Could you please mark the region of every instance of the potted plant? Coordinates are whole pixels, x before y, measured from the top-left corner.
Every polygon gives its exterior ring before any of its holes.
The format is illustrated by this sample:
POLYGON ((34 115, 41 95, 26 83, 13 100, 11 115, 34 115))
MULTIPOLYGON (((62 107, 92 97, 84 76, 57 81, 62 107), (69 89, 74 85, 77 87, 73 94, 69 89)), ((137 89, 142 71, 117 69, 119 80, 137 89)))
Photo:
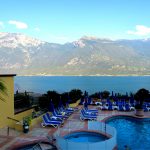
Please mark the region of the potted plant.
POLYGON ((24 133, 28 133, 29 132, 29 128, 31 124, 32 116, 27 116, 23 118, 23 131, 24 133))
POLYGON ((138 90, 134 97, 137 102, 136 106, 135 107, 136 111, 135 115, 140 116, 140 117, 144 116, 143 105, 144 102, 147 97, 148 99, 149 93, 149 91, 143 88, 139 90, 138 90))

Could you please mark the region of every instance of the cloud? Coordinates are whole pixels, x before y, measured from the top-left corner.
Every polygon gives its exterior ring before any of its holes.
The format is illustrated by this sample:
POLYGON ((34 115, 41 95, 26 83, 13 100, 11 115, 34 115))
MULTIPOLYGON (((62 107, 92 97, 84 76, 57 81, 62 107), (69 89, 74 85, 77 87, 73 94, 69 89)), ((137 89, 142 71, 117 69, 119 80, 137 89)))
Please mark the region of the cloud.
POLYGON ((17 26, 16 27, 16 28, 21 29, 27 29, 28 27, 29 26, 25 23, 19 21, 11 20, 7 23, 17 26))
POLYGON ((36 31, 39 32, 41 30, 37 27, 33 29, 36 31))
POLYGON ((141 25, 136 25, 135 29, 136 27, 136 31, 132 31, 130 30, 126 32, 131 35, 145 36, 149 35, 150 33, 150 27, 148 27, 141 25))
POLYGON ((4 23, 0 21, 0 28, 4 28, 4 23))

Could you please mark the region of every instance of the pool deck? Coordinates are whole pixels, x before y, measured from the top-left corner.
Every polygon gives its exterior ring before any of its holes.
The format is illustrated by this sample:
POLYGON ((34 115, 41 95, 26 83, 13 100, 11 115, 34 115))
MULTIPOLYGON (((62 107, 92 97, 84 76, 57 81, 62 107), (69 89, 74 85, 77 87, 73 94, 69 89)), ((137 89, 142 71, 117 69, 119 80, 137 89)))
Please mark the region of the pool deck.
MULTIPOLYGON (((13 129, 10 129, 9 133, 9 137, 7 134, 7 128, 0 129, 0 149, 3 150, 12 150, 20 145, 29 144, 38 141, 48 141, 47 136, 52 136, 53 134, 57 129, 58 128, 50 127, 46 127, 42 128, 40 124, 36 124, 32 130, 25 134, 26 133, 19 132, 13 129)), ((107 118, 112 116, 125 115, 131 116, 135 116, 135 111, 128 112, 116 111, 103 111, 99 110, 97 121, 104 121, 106 117, 107 118)), ((78 112, 74 112, 64 123, 64 126, 67 126, 70 122, 74 122, 73 127, 73 128, 77 129, 79 127, 83 127, 87 126, 87 121, 80 121, 80 111, 76 111, 78 112)), ((150 112, 144 112, 145 116, 145 117, 150 118, 150 112)), ((95 108, 98 106, 89 106, 89 108, 95 108)), ((80 110, 82 106, 78 106, 80 110)))

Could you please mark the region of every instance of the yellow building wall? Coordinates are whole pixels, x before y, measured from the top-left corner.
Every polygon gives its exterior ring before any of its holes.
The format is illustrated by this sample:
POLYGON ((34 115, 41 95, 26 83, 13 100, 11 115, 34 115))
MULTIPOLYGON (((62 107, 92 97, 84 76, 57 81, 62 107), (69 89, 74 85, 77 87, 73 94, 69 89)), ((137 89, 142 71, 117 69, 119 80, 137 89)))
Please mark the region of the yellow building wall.
MULTIPOLYGON (((29 116, 31 116, 34 109, 32 108, 23 112, 16 114, 14 114, 14 76, 1 76, 0 74, 0 82, 1 80, 4 84, 7 90, 7 95, 6 95, 2 93, 0 93, 0 97, 2 97, 5 101, 0 100, 0 128, 7 127, 15 128, 19 130, 22 130, 22 124, 17 124, 17 120, 22 122, 23 118, 29 116)), ((31 127, 36 123, 40 121, 41 123, 41 118, 36 118, 32 120, 32 125, 31 127)))
POLYGON ((79 105, 80 101, 80 99, 75 103, 69 104, 69 107, 77 107, 79 105))
POLYGON ((10 119, 8 119, 8 126, 12 128, 15 128, 15 126, 17 122, 15 122, 18 120, 18 121, 22 121, 24 117, 31 116, 34 109, 33 108, 25 111, 12 116, 12 117, 12 119, 10 119), (13 120, 11 120, 14 119, 17 120, 15 121, 13 120))
POLYGON ((1 77, 0 75, 0 80, 4 82, 5 86, 7 89, 7 95, 0 93, 0 96, 6 100, 4 101, 0 100, 0 128, 7 126, 8 126, 9 121, 8 121, 7 117, 13 117, 14 115, 14 77, 12 76, 7 76, 1 77))

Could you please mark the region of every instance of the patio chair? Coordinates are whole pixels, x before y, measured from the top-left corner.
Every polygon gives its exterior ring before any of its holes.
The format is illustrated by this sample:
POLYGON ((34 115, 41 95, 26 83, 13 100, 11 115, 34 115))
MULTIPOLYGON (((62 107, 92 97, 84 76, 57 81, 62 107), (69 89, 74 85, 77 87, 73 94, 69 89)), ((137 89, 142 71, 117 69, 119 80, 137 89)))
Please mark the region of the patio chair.
POLYGON ((56 110, 60 113, 59 114, 65 113, 65 115, 69 117, 72 113, 72 111, 69 111, 64 108, 65 107, 60 107, 56 110))
POLYGON ((64 120, 58 117, 53 116, 55 117, 51 116, 49 116, 51 115, 47 112, 45 115, 49 121, 57 121, 61 123, 62 125, 64 122, 64 120))
POLYGON ((76 107, 69 107, 69 105, 70 104, 66 103, 66 109, 70 111, 70 110, 74 112, 74 111, 78 111, 79 109, 76 107))
POLYGON ((108 105, 104 104, 102 106, 102 110, 108 110, 108 105))
POLYGON ((43 122, 41 123, 42 127, 49 126, 53 126, 55 128, 59 127, 61 124, 60 122, 56 121, 49 121, 44 114, 42 117, 43 122))
POLYGON ((92 121, 97 119, 97 116, 93 116, 89 114, 86 114, 82 108, 80 115, 80 118, 82 121, 88 119, 86 120, 91 120, 92 121))
POLYGON ((63 114, 57 114, 59 113, 55 110, 51 113, 53 113, 53 116, 58 117, 62 119, 67 119, 68 117, 67 115, 66 117, 65 113, 63 114))
POLYGON ((127 103, 125 105, 125 111, 130 111, 131 109, 130 105, 127 103))
POLYGON ((88 109, 88 107, 84 107, 84 110, 88 112, 98 113, 98 110, 96 109, 88 109))
POLYGON ((108 110, 112 110, 111 111, 113 110, 112 104, 109 104, 108 106, 108 110))
POLYGON ((124 111, 125 109, 123 105, 119 104, 118 107, 119 112, 120 111, 124 111))
POLYGON ((84 113, 88 115, 97 116, 97 113, 92 111, 89 111, 84 108, 83 109, 84 113))
POLYGON ((145 113, 146 112, 150 111, 150 108, 145 105, 143 105, 143 109, 145 113))

